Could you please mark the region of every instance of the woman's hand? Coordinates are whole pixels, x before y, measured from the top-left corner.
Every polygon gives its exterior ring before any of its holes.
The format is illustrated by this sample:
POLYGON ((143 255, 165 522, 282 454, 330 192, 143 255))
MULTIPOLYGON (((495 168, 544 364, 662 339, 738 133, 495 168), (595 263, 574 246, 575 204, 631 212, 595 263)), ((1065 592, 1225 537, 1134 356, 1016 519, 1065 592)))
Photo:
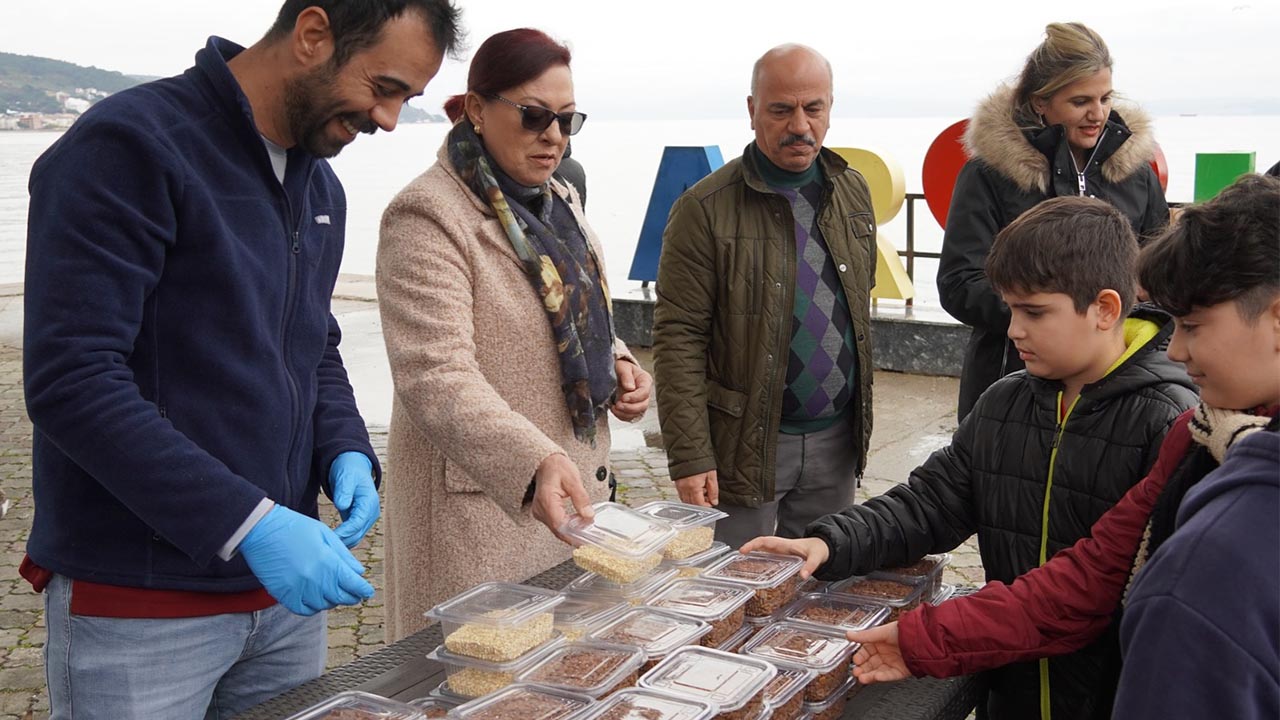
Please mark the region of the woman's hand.
POLYGON ((861 631, 846 633, 849 640, 861 643, 861 648, 853 655, 854 675, 860 683, 865 685, 880 682, 891 682, 910 678, 911 674, 906 665, 899 646, 898 622, 892 622, 887 624, 861 631))
POLYGON ((796 556, 805 559, 799 574, 804 579, 808 579, 829 557, 829 549, 825 541, 819 538, 788 539, 775 536, 762 536, 749 541, 741 547, 740 552, 745 553, 757 551, 796 556))
POLYGON ((621 421, 632 422, 642 417, 648 408, 653 382, 651 375, 636 363, 622 358, 616 358, 615 364, 618 386, 617 398, 610 411, 621 421))
POLYGON ((546 525, 557 538, 568 544, 573 544, 559 531, 567 519, 564 503, 566 499, 570 500, 577 513, 590 521, 594 516, 591 499, 583 486, 578 468, 567 456, 557 453, 549 456, 542 461, 535 474, 535 491, 531 507, 534 518, 546 525))

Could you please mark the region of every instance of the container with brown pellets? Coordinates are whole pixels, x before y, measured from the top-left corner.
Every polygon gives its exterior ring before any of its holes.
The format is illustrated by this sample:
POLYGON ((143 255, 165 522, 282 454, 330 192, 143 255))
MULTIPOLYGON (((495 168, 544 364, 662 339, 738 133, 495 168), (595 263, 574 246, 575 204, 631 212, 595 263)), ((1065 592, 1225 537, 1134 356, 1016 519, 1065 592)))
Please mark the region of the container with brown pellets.
POLYGON ((768 717, 772 720, 797 720, 803 716, 804 690, 816 675, 815 671, 793 667, 786 667, 778 665, 779 673, 766 687, 764 693, 765 706, 770 713, 768 717))
POLYGON ((799 557, 759 552, 744 554, 734 552, 730 554, 704 572, 703 576, 709 579, 729 581, 746 585, 755 591, 755 595, 746 607, 746 615, 750 617, 763 617, 771 615, 792 600, 800 583, 799 573, 804 561, 799 557))
POLYGON ((456 701, 435 696, 427 696, 407 702, 407 704, 416 709, 429 720, 435 720, 446 717, 451 710, 461 704, 456 701))
POLYGON ((676 570, 670 567, 660 566, 630 583, 619 584, 593 572, 587 572, 580 575, 563 588, 566 594, 587 595, 610 599, 632 606, 640 605, 677 576, 676 570))
POLYGON ((738 651, 742 654, 767 660, 781 667, 795 667, 814 671, 816 675, 806 687, 805 700, 818 701, 826 698, 850 678, 850 657, 856 644, 847 639, 843 631, 786 621, 765 627, 738 651))
POLYGON ((513 660, 498 663, 481 660, 471 657, 452 653, 442 644, 426 656, 441 663, 445 668, 446 679, 440 688, 441 693, 466 700, 478 698, 515 683, 516 677, 530 668, 550 652, 564 644, 564 638, 557 633, 552 639, 513 660))
POLYGON ((837 593, 810 593, 801 595, 792 603, 780 612, 781 619, 805 623, 847 631, 858 631, 879 625, 887 618, 889 611, 884 605, 874 604, 837 593))
POLYGON ((837 689, 827 698, 818 702, 804 702, 804 708, 810 720, 841 720, 849 699, 861 688, 854 677, 850 677, 846 684, 837 689))
POLYGON ((944 569, 951 562, 951 556, 948 552, 943 554, 927 555, 913 563, 903 566, 888 568, 883 568, 870 574, 870 578, 896 580, 908 583, 925 585, 922 597, 927 602, 936 595, 941 587, 944 569))
POLYGON ((708 550, 713 545, 715 522, 728 515, 724 512, 710 507, 698 506, 676 501, 656 500, 637 507, 637 512, 666 521, 677 531, 677 536, 663 549, 663 557, 668 560, 680 560, 708 550))
POLYGON ((647 656, 639 647, 592 640, 583 640, 566 644, 546 655, 530 668, 516 677, 517 681, 526 682, 582 694, 594 698, 601 698, 617 690, 635 685, 647 656))
POLYGON ((759 626, 745 623, 738 631, 718 645, 714 648, 727 652, 737 652, 741 647, 748 640, 759 630, 759 626))
POLYGON ((289 720, 420 720, 421 714, 417 709, 406 704, 368 693, 356 691, 347 691, 335 695, 290 717, 289 720))
POLYGON ((764 709, 764 689, 778 672, 775 665, 763 659, 744 655, 728 653, 704 647, 687 646, 673 652, 662 662, 640 678, 640 687, 669 692, 709 702, 715 705, 720 713, 714 717, 724 720, 752 720, 764 709))
POLYGON ((615 583, 628 584, 653 571, 661 561, 664 548, 678 533, 668 522, 638 512, 622 504, 610 502, 600 502, 593 505, 594 517, 590 519, 575 513, 561 526, 561 534, 576 546, 573 552, 574 562, 584 570, 598 574, 615 583))
POLYGON ((648 606, 676 612, 708 623, 712 629, 700 639, 700 644, 707 647, 715 647, 731 636, 742 627, 745 616, 745 606, 754 595, 754 591, 745 585, 707 579, 699 577, 676 580, 645 602, 648 606))
POLYGON ((680 614, 647 607, 634 609, 605 626, 591 633, 590 638, 607 642, 636 646, 645 653, 645 663, 641 668, 642 673, 650 669, 678 647, 698 643, 699 639, 711 631, 709 623, 680 614))
POLYGON ((886 621, 896 621, 901 613, 916 607, 925 599, 923 595, 924 586, 888 579, 878 579, 867 576, 855 576, 833 584, 827 594, 841 594, 853 597, 867 603, 883 605, 889 608, 889 615, 886 621))
POLYGON ((452 653, 492 662, 503 662, 513 660, 550 639, 554 631, 554 608, 565 599, 558 591, 508 583, 491 582, 479 585, 436 606, 426 613, 426 617, 440 621, 446 648, 452 653))
POLYGON ((617 692, 601 701, 578 720, 708 720, 716 715, 716 707, 708 702, 665 692, 640 688, 629 688, 617 692))
POLYGON ((615 620, 629 610, 632 606, 624 601, 606 596, 587 593, 583 594, 571 592, 566 588, 563 602, 556 606, 554 613, 554 628, 558 631, 569 641, 581 639, 593 631, 615 620))
POLYGON ((671 567, 677 569, 677 577, 694 577, 699 576, 707 569, 722 559, 725 554, 730 551, 728 545, 719 541, 715 541, 707 549, 684 558, 672 560, 663 560, 661 567, 671 567))
POLYGON ((449 716, 450 720, 564 720, 575 718, 596 704, 590 697, 560 689, 520 683, 516 683, 494 693, 459 706, 449 716))

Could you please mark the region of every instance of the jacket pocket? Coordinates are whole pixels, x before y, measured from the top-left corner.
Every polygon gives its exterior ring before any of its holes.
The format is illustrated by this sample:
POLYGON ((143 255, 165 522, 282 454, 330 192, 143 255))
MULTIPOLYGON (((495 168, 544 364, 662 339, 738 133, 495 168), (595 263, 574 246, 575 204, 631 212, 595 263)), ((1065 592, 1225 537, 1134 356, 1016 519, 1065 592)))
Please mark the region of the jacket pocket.
POLYGON ((742 417, 747 400, 746 393, 726 388, 713 380, 708 380, 708 406, 736 418, 742 417))
POLYGON ((849 214, 848 219, 849 230, 854 239, 854 251, 865 251, 867 259, 868 279, 868 287, 874 287, 877 263, 876 226, 873 214, 869 212, 855 212, 849 214))

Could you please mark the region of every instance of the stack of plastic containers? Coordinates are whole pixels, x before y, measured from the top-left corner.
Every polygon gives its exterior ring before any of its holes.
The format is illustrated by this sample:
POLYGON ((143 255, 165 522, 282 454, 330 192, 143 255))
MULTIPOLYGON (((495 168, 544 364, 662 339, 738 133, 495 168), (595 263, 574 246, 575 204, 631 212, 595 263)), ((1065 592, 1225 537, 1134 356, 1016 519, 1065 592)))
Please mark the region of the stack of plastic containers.
POLYGON ((778 672, 776 665, 761 659, 702 647, 688 646, 677 650, 640 678, 640 687, 680 695, 707 702, 715 706, 719 714, 715 716, 722 720, 754 720, 767 711, 764 700, 764 689, 778 672))
POLYGON ((747 618, 762 623, 780 609, 792 601, 800 584, 799 572, 805 561, 798 557, 759 552, 753 552, 748 554, 732 553, 705 571, 703 577, 710 580, 722 580, 744 585, 754 590, 754 595, 747 604, 745 610, 747 618))
POLYGON ((727 516, 725 512, 712 508, 671 501, 659 500, 647 503, 637 508, 636 512, 665 521, 676 530, 678 534, 663 548, 663 556, 666 560, 679 561, 704 552, 712 547, 714 540, 714 529, 716 521, 727 516))
POLYGON ((564 642, 563 636, 554 629, 554 609, 565 599, 560 593, 540 588, 506 583, 485 583, 442 603, 426 613, 427 617, 440 621, 445 641, 428 656, 444 664, 447 677, 441 692, 469 700, 491 693, 513 683, 516 676, 528 669, 543 655, 564 642))
POLYGON ((764 628, 740 649, 742 654, 763 659, 782 667, 811 670, 816 674, 805 688, 805 700, 809 702, 824 702, 835 692, 843 688, 850 678, 850 657, 857 645, 847 639, 842 631, 798 623, 784 621, 764 628))
POLYGON ((531 683, 585 695, 595 699, 605 697, 613 692, 636 684, 646 657, 645 653, 638 647, 592 640, 582 640, 563 645, 541 657, 532 667, 516 677, 517 681, 531 683))
POLYGON ((633 688, 617 692, 586 713, 580 720, 708 720, 716 715, 717 707, 708 702, 674 694, 640 688, 633 688))
POLYGON ((702 637, 711 631, 710 625, 703 621, 675 613, 645 607, 632 610, 609 624, 591 633, 590 638, 602 641, 637 646, 645 655, 645 663, 641 668, 642 673, 650 669, 674 650, 685 645, 697 644, 702 637))
POLYGON ((707 623, 711 626, 711 630, 699 640, 701 645, 714 648, 718 646, 742 628, 745 616, 745 606, 754 596, 754 591, 745 585, 697 577, 676 580, 647 600, 647 606, 679 613, 707 623))
POLYGON ((573 559, 580 568, 604 577, 608 581, 621 585, 633 583, 655 571, 662 559, 662 551, 678 532, 671 525, 662 520, 639 513, 625 505, 609 502, 601 502, 593 505, 594 519, 588 520, 577 514, 572 515, 561 529, 562 534, 581 545, 573 550, 573 559))
POLYGON ((456 707, 446 716, 451 720, 569 720, 580 716, 595 705, 595 701, 589 697, 549 687, 520 683, 512 685, 492 694, 456 707))
POLYGON ((421 712, 412 706, 375 695, 357 691, 349 691, 340 693, 289 718, 289 720, 422 720, 423 716, 421 712))

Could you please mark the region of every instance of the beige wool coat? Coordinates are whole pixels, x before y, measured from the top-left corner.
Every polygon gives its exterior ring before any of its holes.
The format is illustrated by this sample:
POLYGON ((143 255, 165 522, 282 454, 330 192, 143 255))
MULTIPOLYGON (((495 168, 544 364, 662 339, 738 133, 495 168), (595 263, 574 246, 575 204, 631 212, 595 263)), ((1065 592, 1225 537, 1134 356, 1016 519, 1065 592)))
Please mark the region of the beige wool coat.
MULTIPOLYGON (((575 439, 561 387, 561 374, 551 327, 541 302, 491 208, 463 184, 442 147, 436 163, 401 191, 383 214, 377 260, 377 286, 383 329, 395 389, 384 483, 386 640, 393 643, 428 624, 422 614, 438 603, 485 581, 521 581, 569 558, 572 550, 533 517, 522 500, 540 462, 559 452, 574 461, 593 500, 608 499, 607 482, 596 478, 606 464, 610 442, 607 418, 601 412, 595 448, 575 439)), ((553 181, 553 190, 566 199, 599 258, 599 240, 585 223, 576 194, 553 181)), ((631 359, 621 341, 614 353, 631 359)))

